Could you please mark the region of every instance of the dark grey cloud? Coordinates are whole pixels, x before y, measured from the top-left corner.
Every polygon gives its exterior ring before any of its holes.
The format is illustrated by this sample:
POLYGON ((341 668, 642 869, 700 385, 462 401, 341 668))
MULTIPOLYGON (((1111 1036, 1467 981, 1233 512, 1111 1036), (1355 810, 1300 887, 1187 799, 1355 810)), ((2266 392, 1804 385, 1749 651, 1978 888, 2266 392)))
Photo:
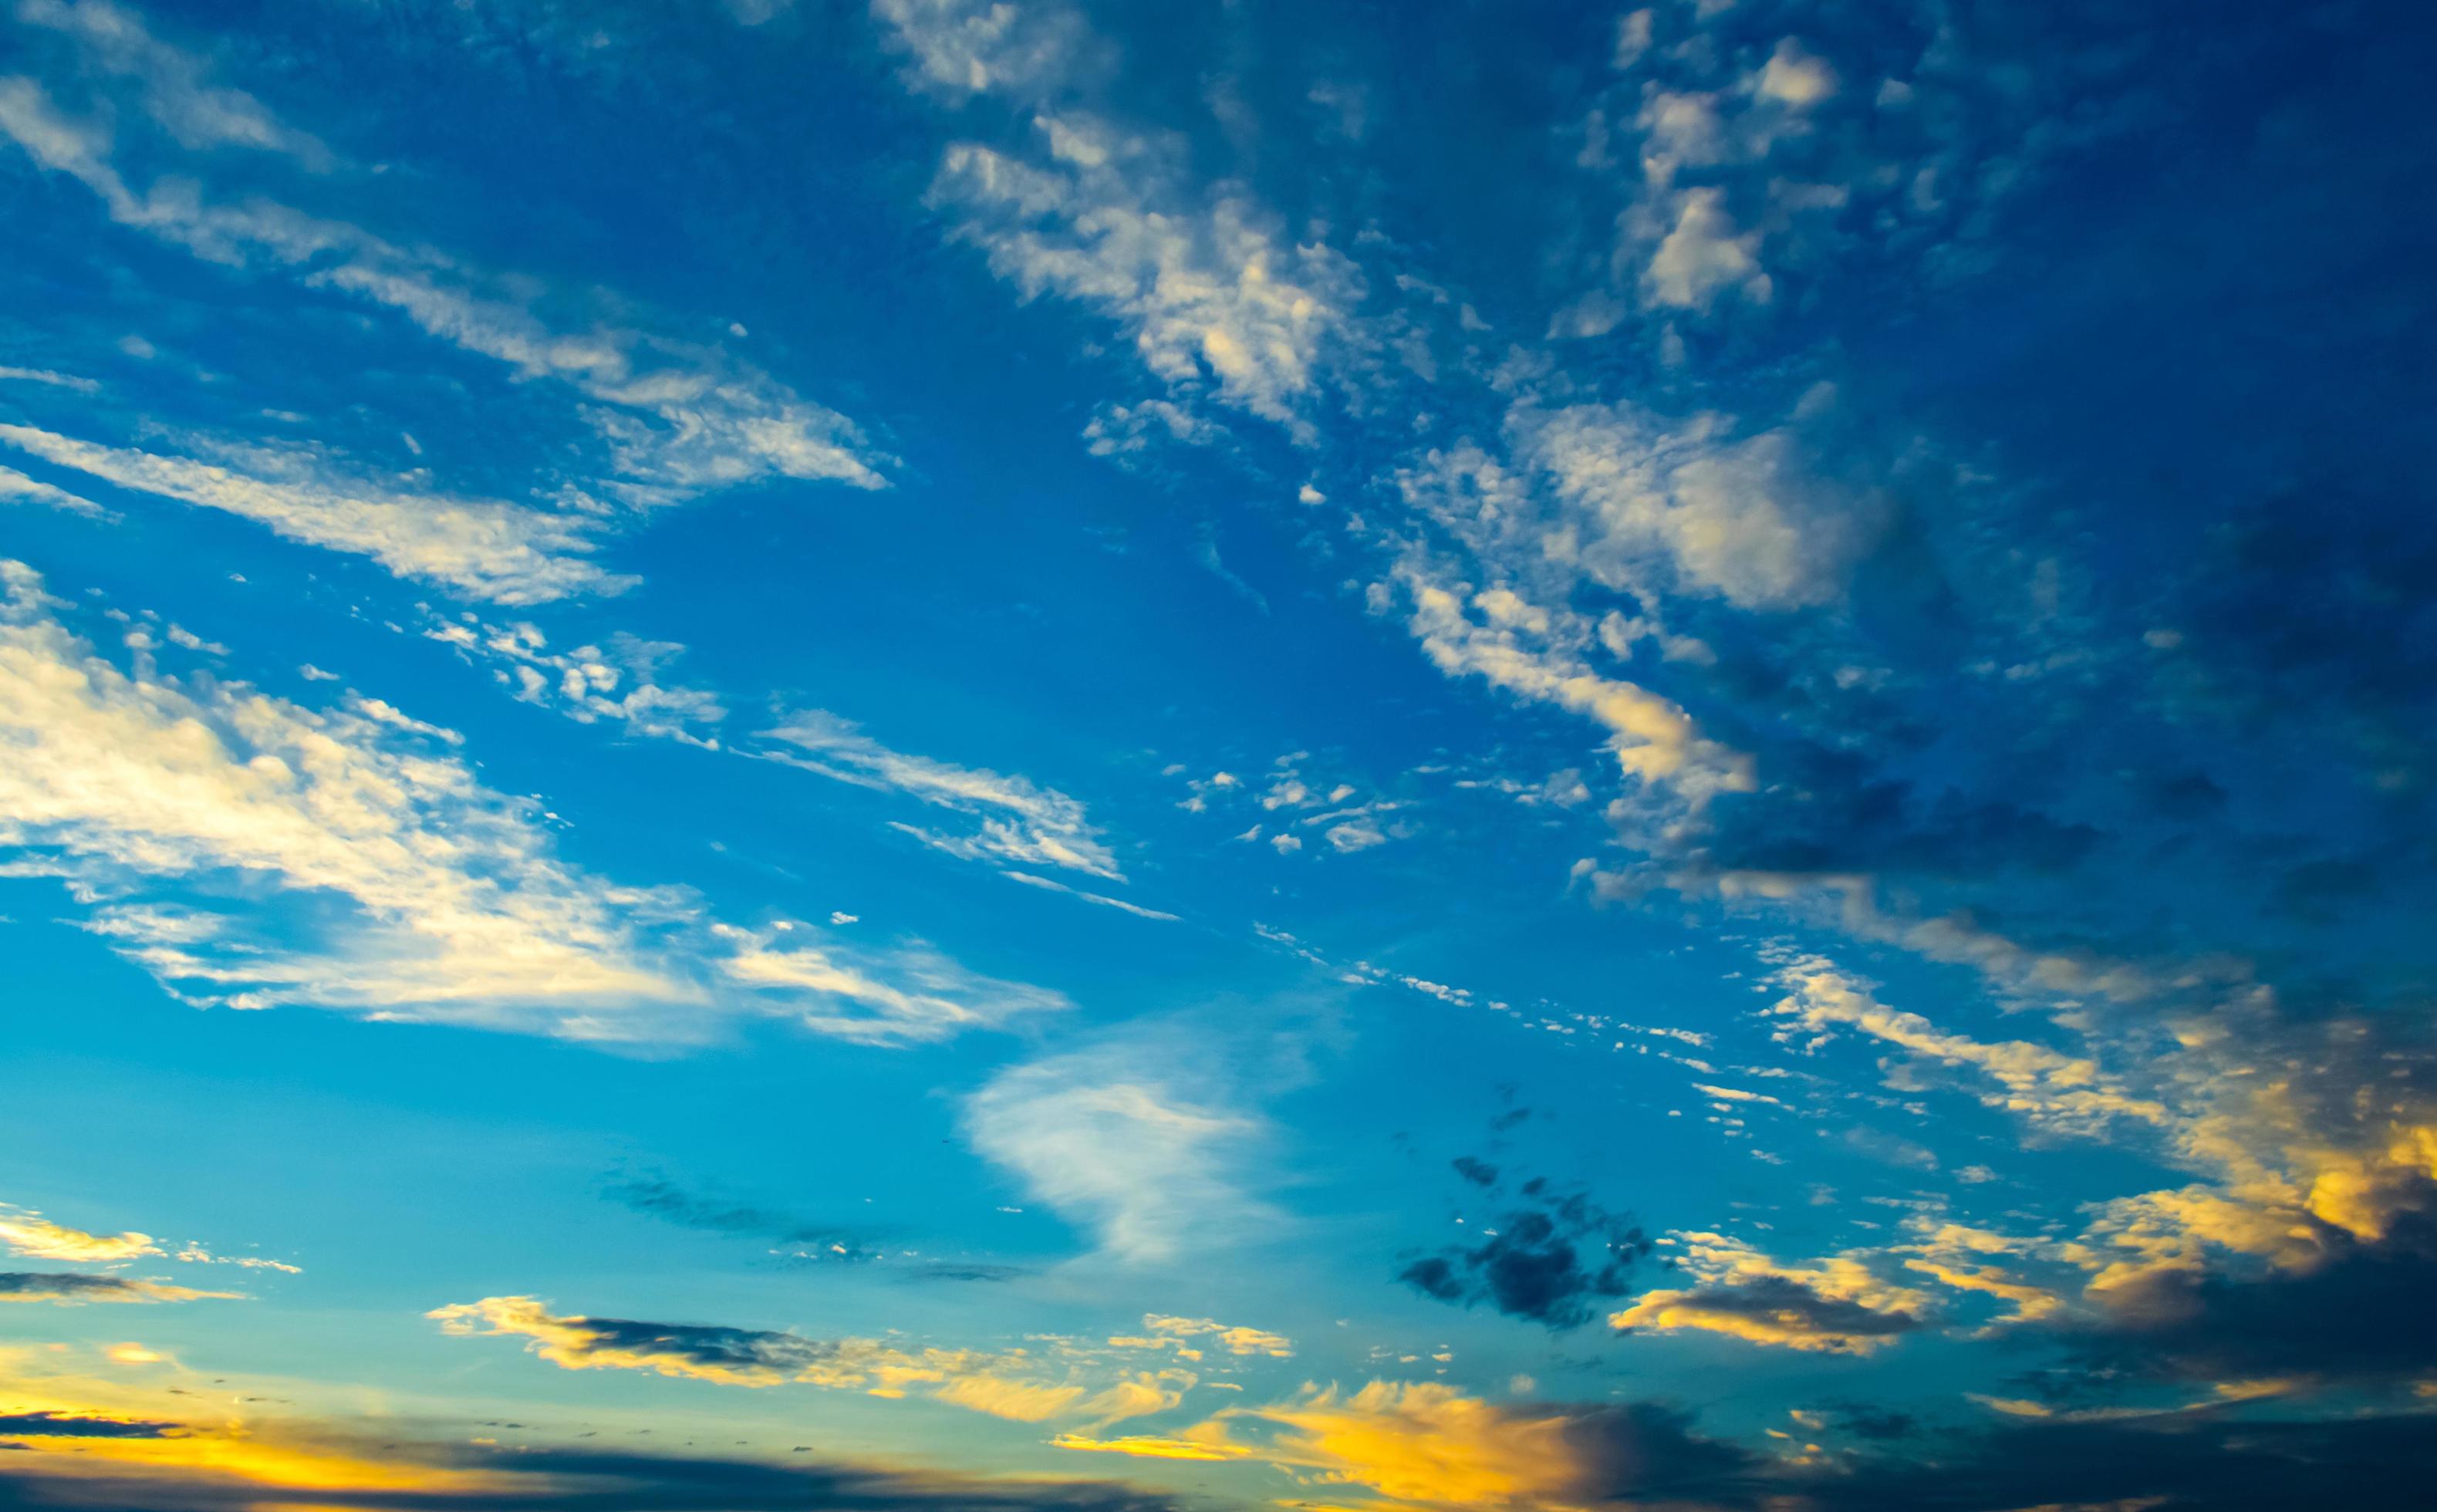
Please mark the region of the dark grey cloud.
POLYGON ((2306 1506, 2390 1508, 2427 1504, 2428 1488, 2437 1482, 2437 1436, 2426 1415, 2405 1415, 2311 1421, 2264 1421, 2213 1414, 2181 1414, 2113 1422, 2038 1422, 1954 1436, 1918 1456, 1864 1458, 1833 1475, 1810 1475, 1799 1486, 1808 1512, 1974 1512, 2033 1506, 2142 1506, 2146 1512, 2263 1512, 2306 1506))
MULTIPOLYGON (((1398 1279, 1429 1297, 1466 1308, 1484 1303, 1500 1312, 1559 1330, 1587 1322, 1598 1299, 1622 1297, 1628 1292, 1630 1272, 1652 1251, 1652 1240, 1626 1220, 1604 1210, 1580 1193, 1554 1196, 1542 1179, 1534 1179, 1520 1190, 1521 1203, 1484 1226, 1487 1235, 1480 1244, 1453 1246, 1412 1259, 1398 1274, 1398 1279)), ((1466 1156, 1454 1164, 1468 1182, 1486 1187, 1497 1181, 1497 1170, 1466 1156)))
POLYGON ((663 1175, 619 1173, 605 1184, 604 1196, 631 1210, 684 1227, 715 1233, 766 1239, 778 1244, 802 1247, 802 1257, 867 1260, 875 1257, 868 1231, 850 1225, 816 1222, 754 1204, 726 1201, 689 1190, 663 1175))
MULTIPOLYGON (((2158 1275, 2113 1291, 2104 1325, 2067 1336, 2082 1362, 2113 1374, 2200 1381, 2268 1376, 2369 1379, 2424 1375, 2437 1367, 2437 1214, 2408 1212, 2378 1243, 2363 1244, 2332 1230, 2324 1239, 2332 1253, 2326 1260, 2306 1271, 2249 1276, 2158 1275)), ((2437 1200, 2437 1184, 2426 1195, 2437 1200)))
POLYGON ((184 1299, 195 1294, 188 1290, 103 1274, 0 1272, 0 1300, 39 1301, 70 1304, 92 1302, 149 1302, 184 1299))
POLYGON ((557 1347, 585 1353, 621 1351, 676 1356, 700 1365, 729 1369, 792 1372, 827 1362, 837 1354, 836 1344, 789 1332, 741 1328, 730 1327, 586 1316, 573 1320, 587 1334, 580 1345, 563 1341, 557 1347))
POLYGON ((0 1414, 0 1437, 154 1438, 173 1436, 182 1431, 181 1425, 167 1422, 112 1418, 45 1411, 16 1414, 0 1414))
POLYGON ((1467 1182, 1485 1188, 1494 1187, 1499 1179, 1499 1168, 1468 1155, 1456 1158, 1450 1165, 1456 1173, 1467 1182))
POLYGON ((1867 1440, 1883 1442, 1909 1438, 1920 1430, 1920 1421, 1911 1414, 1856 1402, 1841 1401, 1825 1405, 1820 1410, 1832 1418, 1837 1430, 1867 1440))

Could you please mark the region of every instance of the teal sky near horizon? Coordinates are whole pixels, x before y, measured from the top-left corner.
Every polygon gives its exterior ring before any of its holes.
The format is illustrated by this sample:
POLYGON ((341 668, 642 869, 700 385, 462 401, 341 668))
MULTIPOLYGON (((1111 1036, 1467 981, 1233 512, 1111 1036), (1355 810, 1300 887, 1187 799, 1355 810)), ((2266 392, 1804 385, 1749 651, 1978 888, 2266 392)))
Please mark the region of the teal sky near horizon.
POLYGON ((2392 4, 1121 4, 1069 0, 328 0, 311 5, 9 0, 0 30, 0 1508, 1497 1512, 2397 1506, 2437 1468, 2437 1090, 2430 1086, 2437 533, 2429 513, 2437 141, 2413 101, 2429 17, 2392 4))

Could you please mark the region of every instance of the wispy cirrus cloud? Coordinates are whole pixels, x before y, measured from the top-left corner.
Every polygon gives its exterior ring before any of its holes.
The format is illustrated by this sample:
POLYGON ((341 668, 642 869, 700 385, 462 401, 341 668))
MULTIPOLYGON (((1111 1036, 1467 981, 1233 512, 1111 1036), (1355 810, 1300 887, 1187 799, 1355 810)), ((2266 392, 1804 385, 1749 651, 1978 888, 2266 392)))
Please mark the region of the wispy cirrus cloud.
POLYGON ((764 757, 855 785, 898 792, 924 803, 971 815, 981 820, 979 834, 944 835, 911 825, 900 826, 928 845, 955 855, 1012 865, 1059 868, 1113 881, 1123 880, 1114 855, 1078 800, 1018 776, 1008 776, 891 749, 845 719, 818 711, 795 714, 763 734, 786 748, 763 751, 764 757))
POLYGON ((446 586, 476 598, 515 605, 621 590, 635 580, 606 572, 587 557, 599 543, 600 519, 490 500, 471 500, 404 490, 343 471, 317 453, 289 448, 249 447, 222 448, 215 461, 136 448, 104 446, 26 426, 0 425, 0 443, 115 487, 224 512, 260 523, 284 537, 324 549, 369 557, 400 577, 446 586))
POLYGON ((930 1039, 1063 1003, 1056 993, 973 975, 928 946, 841 950, 818 960, 707 919, 698 901, 678 889, 625 887, 562 862, 533 808, 484 787, 447 733, 359 694, 320 711, 216 678, 184 679, 159 670, 150 638, 131 633, 124 665, 72 631, 30 568, 0 565, 0 730, 17 755, 0 773, 0 839, 26 869, 60 875, 94 908, 87 926, 188 1002, 243 1007, 298 1004, 593 1040, 691 1041, 734 1012, 793 1011, 813 1030, 884 1044, 930 1039))

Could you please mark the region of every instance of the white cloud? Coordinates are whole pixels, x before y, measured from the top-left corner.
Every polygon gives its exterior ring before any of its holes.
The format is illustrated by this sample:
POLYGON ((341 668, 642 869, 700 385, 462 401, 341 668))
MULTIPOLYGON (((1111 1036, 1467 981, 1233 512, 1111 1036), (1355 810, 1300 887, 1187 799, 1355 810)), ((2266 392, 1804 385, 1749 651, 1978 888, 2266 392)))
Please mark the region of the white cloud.
POLYGON ((229 461, 247 464, 247 470, 186 458, 103 446, 27 427, 0 424, 0 442, 125 489, 217 509, 256 521, 291 540, 372 558, 400 576, 447 585, 470 595, 509 604, 535 603, 581 592, 614 590, 631 580, 615 578, 587 559, 594 521, 493 501, 461 499, 398 489, 339 472, 315 452, 293 448, 233 448, 229 461))
POLYGON ((135 13, 102 0, 84 0, 72 5, 56 0, 22 0, 16 9, 20 21, 53 29, 77 43, 83 59, 102 71, 135 80, 146 112, 184 146, 192 149, 240 147, 281 154, 316 169, 330 166, 330 149, 312 136, 286 125, 249 93, 208 83, 201 62, 151 36, 135 13))
POLYGON ((0 766, 0 843, 47 863, 97 907, 91 927, 185 997, 243 1008, 306 1002, 386 1015, 456 1020, 590 1037, 622 1037, 621 1014, 696 1004, 702 993, 652 961, 638 929, 653 900, 564 867, 520 806, 481 787, 465 765, 359 712, 313 712, 231 682, 195 684, 114 665, 63 627, 29 569, 0 565, 9 593, 0 622, 0 721, 11 757, 0 766), (238 916, 249 908, 285 927, 248 931, 238 916))
POLYGON ((1131 470, 1146 466, 1155 448, 1162 445, 1206 447, 1219 444, 1228 437, 1223 428, 1168 400, 1151 397, 1131 405, 1113 403, 1101 405, 1082 432, 1090 454, 1108 459, 1131 470))
POLYGON ((1240 188, 1223 185, 1203 196, 1182 187, 1169 143, 1133 140, 1087 116, 1043 117, 1037 120, 1051 164, 1043 167, 976 143, 952 147, 933 190, 935 201, 964 215, 959 234, 986 251, 993 269, 1031 296, 1052 291, 1100 309, 1125 326, 1148 370, 1182 392, 1214 389, 1220 400, 1308 435, 1302 408, 1324 351, 1354 337, 1352 308, 1364 296, 1363 279, 1350 261, 1321 243, 1294 245, 1240 188))
POLYGON ((1838 77, 1827 62, 1807 52, 1797 40, 1790 37, 1780 40, 1758 79, 1756 89, 1762 97, 1797 108, 1805 108, 1833 97, 1838 87, 1838 77))
POLYGON ((1146 1066, 1125 1048, 1105 1048, 1023 1064, 1002 1072, 966 1102, 966 1130, 979 1153, 1023 1177, 1035 1199, 1094 1232, 1100 1249, 1130 1263, 1163 1263, 1192 1251, 1244 1238, 1251 1229, 1275 1217, 1240 1189, 1236 1165, 1262 1131, 1256 1120, 1228 1110, 1176 1073, 1146 1066))
POLYGON ((896 791, 929 804, 974 816, 982 822, 978 835, 942 835, 909 825, 900 827, 948 853, 1021 865, 1057 867, 1112 880, 1123 880, 1115 860, 1080 802, 1054 789, 1041 787, 1022 777, 956 765, 890 749, 838 716, 817 711, 798 714, 763 735, 795 747, 794 752, 766 751, 759 754, 823 776, 874 789, 896 791))
POLYGON ((1773 293, 1773 283, 1759 262, 1759 235, 1742 231, 1726 206, 1723 189, 1707 186, 1685 191, 1677 200, 1675 220, 1647 264, 1642 280, 1643 293, 1654 305, 1706 309, 1720 291, 1733 290, 1754 303, 1766 303, 1773 293))
POLYGON ((903 50, 912 54, 916 82, 952 94, 1029 90, 1056 79, 1082 37, 1072 14, 1053 4, 1016 4, 1004 0, 873 0, 872 10, 903 50))
POLYGON ((1045 989, 982 976, 918 943, 880 953, 848 945, 812 926, 789 922, 763 932, 715 924, 711 934, 733 946, 717 969, 730 980, 755 990, 778 990, 805 1027, 829 1036, 864 1043, 899 1045, 940 1041, 967 1029, 995 1028, 1019 1014, 1061 1011, 1072 1006, 1061 994, 1045 989))
POLYGON ((304 1005, 585 1040, 671 1042, 703 1039, 726 1014, 787 1012, 815 1031, 868 1043, 907 1044, 1065 1005, 1057 993, 973 974, 924 944, 850 951, 805 935, 806 949, 706 921, 689 894, 617 884, 561 862, 534 805, 486 789, 458 751, 459 738, 379 699, 351 693, 337 709, 315 711, 218 677, 176 678, 155 669, 147 635, 123 667, 70 630, 30 568, 0 562, 0 842, 20 873, 57 875, 91 911, 85 926, 187 1002, 238 1008, 304 1005))
MULTIPOLYGON (((608 485, 642 505, 773 475, 883 488, 889 458, 872 448, 852 422, 715 346, 608 318, 633 307, 615 298, 486 273, 429 246, 402 247, 359 226, 308 214, 261 198, 218 203, 192 179, 167 176, 140 193, 115 169, 107 132, 65 114, 33 80, 0 79, 0 129, 44 168, 79 179, 101 198, 113 220, 214 262, 284 270, 309 285, 342 290, 394 311, 430 337, 509 366, 519 378, 565 384, 584 401, 579 412, 602 437, 615 475, 608 485), (564 307, 579 312, 552 322, 541 310, 564 307)), ((247 97, 209 91, 194 95, 186 119, 201 145, 244 137, 265 147, 285 131, 247 97), (206 99, 221 107, 217 114, 200 114, 206 99)), ((175 56, 147 37, 146 55, 175 56)), ((154 57, 144 73, 158 78, 162 66, 154 57)))
POLYGON ((1341 853, 1357 852, 1386 843, 1389 836, 1369 819, 1360 819, 1329 827, 1324 835, 1335 851, 1341 853))
POLYGON ((1576 615, 1548 611, 1503 589, 1471 593, 1466 585, 1443 583, 1415 562, 1397 570, 1412 604, 1410 626, 1432 662, 1451 676, 1473 675, 1517 695, 1584 714, 1610 731, 1609 747, 1626 774, 1668 786, 1695 803, 1720 791, 1747 791, 1754 785, 1750 759, 1701 735, 1693 719, 1674 702, 1636 684, 1598 674, 1582 659, 1581 647, 1590 639, 1576 615))
POLYGON ((1160 922, 1178 922, 1177 914, 1150 908, 1121 899, 1078 888, 1054 879, 1025 872, 1009 870, 1001 873, 1011 882, 1077 898, 1087 903, 1112 907, 1138 917, 1160 922))
POLYGON ((620 722, 634 735, 669 738, 715 749, 719 743, 713 732, 728 712, 716 694, 701 689, 664 686, 657 681, 659 669, 685 650, 675 643, 647 641, 621 631, 611 636, 605 648, 587 643, 561 652, 550 651, 544 631, 527 621, 498 626, 463 614, 427 628, 426 637, 457 648, 470 659, 489 659, 496 678, 520 701, 553 709, 579 723, 620 722))
POLYGON ((1744 608, 1785 609, 1827 601, 1842 590, 1848 571, 1865 547, 1873 522, 1867 506, 1832 490, 1808 468, 1791 433, 1776 429, 1732 443, 1720 438, 1725 422, 1710 415, 1674 428, 1631 406, 1583 404, 1544 413, 1520 405, 1508 417, 1518 453, 1546 473, 1566 511, 1543 528, 1539 548, 1549 560, 1575 563, 1604 586, 1642 591, 1651 586, 1644 565, 1656 557, 1669 563, 1677 589, 1715 593, 1744 608))
POLYGON ((0 381, 30 382, 87 394, 98 393, 100 385, 94 379, 49 370, 0 365, 0 381))
POLYGON ((15 469, 0 466, 0 501, 26 501, 90 515, 100 515, 106 513, 96 504, 88 500, 30 477, 15 469))

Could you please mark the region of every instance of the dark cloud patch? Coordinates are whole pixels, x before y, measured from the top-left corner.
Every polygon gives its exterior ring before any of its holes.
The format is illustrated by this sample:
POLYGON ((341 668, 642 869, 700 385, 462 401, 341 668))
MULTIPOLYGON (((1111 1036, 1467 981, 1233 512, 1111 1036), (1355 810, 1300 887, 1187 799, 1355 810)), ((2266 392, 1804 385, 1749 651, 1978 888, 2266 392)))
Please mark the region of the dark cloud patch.
POLYGON ((182 1299, 196 1294, 182 1289, 108 1275, 0 1272, 0 1301, 34 1301, 72 1304, 94 1302, 150 1302, 182 1299))
MULTIPOLYGON (((2307 1272, 2252 1276, 2163 1275, 2114 1292, 2104 1331, 2082 1333, 2075 1343, 2086 1363, 2127 1375, 2205 1380, 2276 1375, 2337 1378, 2384 1378, 2437 1371, 2437 1217, 2426 1210, 2404 1215, 2381 1242, 2371 1246, 2332 1235, 2333 1257, 2307 1272)), ((2437 1185, 2423 1194, 2437 1206, 2437 1185)))
POLYGON ((2228 792, 2205 772, 2194 767, 2168 772, 2144 772, 2135 780, 2138 790, 2147 806, 2163 818, 2177 822, 2191 822, 2215 818, 2223 809, 2228 800, 2228 792))
POLYGON ((2427 1488, 2437 1482, 2437 1438, 2427 1416, 2400 1415, 2323 1421, 2261 1421, 2214 1414, 2178 1414, 2113 1422, 2031 1423, 1955 1438, 1934 1454, 1862 1460, 1834 1474, 1805 1477, 1802 1504, 1815 1512, 1985 1512, 1989 1509, 2039 1506, 2141 1506, 2148 1512, 2259 1512, 2301 1506, 2396 1507, 2426 1504, 2427 1488))
POLYGON ((1920 1431, 1920 1423, 1913 1415, 1856 1402, 1836 1402, 1820 1409, 1832 1418, 1836 1429, 1860 1438, 1875 1442, 1889 1442, 1909 1438, 1920 1431))
POLYGON ((2195 677, 2187 689, 2245 720, 2264 724, 2292 719, 2295 707, 2335 709, 2374 728, 2426 736, 2437 709, 2430 693, 2437 669, 2437 526, 2408 492, 2376 499, 2340 482, 2270 501, 2215 525, 2171 611, 2185 636, 2181 652, 2195 677))
POLYGON ((1692 1415, 1663 1403, 1640 1402, 1575 1410, 1567 1419, 1561 1434, 1586 1472, 1578 1494, 1597 1505, 1638 1505, 1682 1501, 1717 1504, 1744 1504, 1761 1493, 1758 1458, 1735 1444, 1698 1433, 1692 1415))
POLYGON ((792 1372, 827 1362, 838 1353, 835 1344, 789 1332, 740 1328, 727 1326, 685 1324, 586 1316, 570 1320, 586 1332, 581 1345, 562 1341, 557 1347, 587 1353, 612 1351, 676 1356, 702 1366, 727 1369, 792 1372))
POLYGON ((1451 1164, 1451 1169, 1465 1181, 1484 1188, 1495 1187, 1499 1178, 1499 1169, 1472 1156, 1458 1156, 1451 1164))
POLYGON ((1452 1247, 1410 1261, 1397 1278, 1427 1296, 1467 1308, 1485 1302, 1500 1312, 1557 1329, 1574 1327, 1589 1320, 1595 1299, 1622 1297, 1629 1291, 1628 1274, 1654 1247, 1640 1229, 1576 1193, 1554 1198, 1543 1180, 1534 1179, 1521 1189, 1531 1204, 1503 1213, 1480 1245, 1452 1247))
POLYGON ((183 1433, 182 1425, 168 1422, 114 1418, 44 1411, 17 1414, 0 1414, 0 1437, 60 1437, 130 1439, 168 1437, 183 1433))
POLYGON ((1862 759, 1850 753, 1815 750, 1784 753, 1782 784, 1792 796, 1722 806, 1703 860, 1715 868, 1813 875, 1867 872, 1885 876, 1944 880, 1982 879, 2011 871, 2051 874, 2066 871, 2085 860, 2105 836, 2082 823, 2060 821, 2009 800, 1970 798, 1953 790, 1924 791, 1913 782, 1875 776, 1862 759))
POLYGON ((801 1257, 864 1261, 876 1257, 868 1232, 845 1225, 813 1222, 754 1204, 728 1202, 688 1190, 664 1176, 618 1174, 604 1187, 604 1196, 631 1210, 684 1227, 709 1232, 766 1239, 780 1245, 800 1246, 801 1257))

